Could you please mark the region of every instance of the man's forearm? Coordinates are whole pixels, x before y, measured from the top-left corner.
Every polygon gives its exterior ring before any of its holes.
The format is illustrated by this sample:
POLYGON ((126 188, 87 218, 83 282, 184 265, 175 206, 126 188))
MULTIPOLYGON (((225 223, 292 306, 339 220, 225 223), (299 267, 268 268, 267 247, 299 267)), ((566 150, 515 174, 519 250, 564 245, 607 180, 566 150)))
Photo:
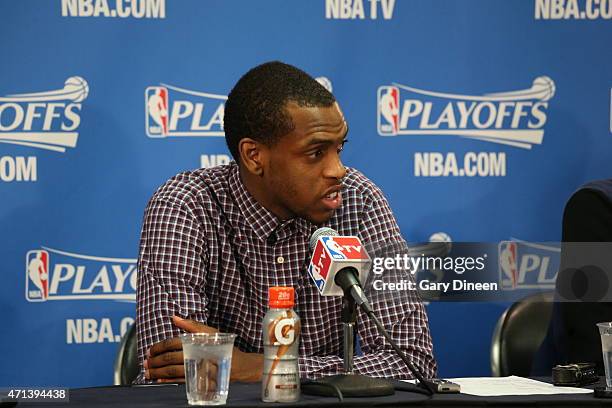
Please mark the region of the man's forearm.
MULTIPOLYGON (((353 370, 357 373, 374 377, 380 377, 404 379, 414 378, 414 376, 398 355, 392 350, 376 352, 354 357, 354 361, 353 370)), ((320 357, 300 357, 300 374, 302 378, 308 378, 313 379, 336 374, 340 374, 344 372, 343 359, 337 356, 322 356, 320 357)), ((436 372, 436 367, 433 356, 421 354, 409 354, 408 357, 411 361, 413 365, 419 369, 425 378, 430 378, 435 376, 436 372)))

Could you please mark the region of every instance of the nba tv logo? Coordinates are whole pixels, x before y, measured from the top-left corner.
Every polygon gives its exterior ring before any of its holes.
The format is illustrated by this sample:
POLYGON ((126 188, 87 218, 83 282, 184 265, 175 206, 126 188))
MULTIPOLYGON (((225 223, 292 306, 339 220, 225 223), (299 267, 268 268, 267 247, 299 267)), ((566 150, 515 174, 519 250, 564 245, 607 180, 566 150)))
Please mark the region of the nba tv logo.
POLYGON ((32 302, 43 301, 47 300, 48 296, 49 266, 49 253, 44 250, 33 250, 26 253, 26 299, 32 302))
POLYGON ((225 102, 228 96, 207 93, 180 88, 164 84, 160 86, 152 86, 145 89, 146 131, 147 137, 156 138, 202 136, 224 136, 223 122, 225 102))

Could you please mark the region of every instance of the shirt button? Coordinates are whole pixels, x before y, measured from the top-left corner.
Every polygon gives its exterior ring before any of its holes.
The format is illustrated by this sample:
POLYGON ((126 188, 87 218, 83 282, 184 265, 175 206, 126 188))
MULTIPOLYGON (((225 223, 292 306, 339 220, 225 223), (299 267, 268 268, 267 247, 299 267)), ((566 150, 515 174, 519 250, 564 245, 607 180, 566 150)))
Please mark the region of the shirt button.
POLYGON ((278 262, 276 263, 282 264, 286 261, 285 260, 283 256, 279 256, 280 257, 277 257, 276 261, 278 262))

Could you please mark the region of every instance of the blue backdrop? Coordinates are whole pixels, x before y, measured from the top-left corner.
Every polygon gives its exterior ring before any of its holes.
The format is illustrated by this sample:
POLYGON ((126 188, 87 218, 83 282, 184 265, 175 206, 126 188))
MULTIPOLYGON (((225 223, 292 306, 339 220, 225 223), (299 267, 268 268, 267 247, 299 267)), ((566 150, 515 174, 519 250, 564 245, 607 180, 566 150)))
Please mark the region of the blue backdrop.
MULTIPOLYGON (((528 241, 558 241, 564 201, 584 181, 611 176, 612 1, 508 0, 313 0, 307 1, 173 0, 27 0, 0 3, 0 271, 4 280, 0 288, 0 306, 4 320, 0 348, 5 351, 0 371, 0 385, 45 385, 84 386, 110 384, 117 343, 135 315, 135 266, 143 208, 158 185, 179 171, 223 163, 229 159, 223 136, 222 119, 224 98, 241 74, 261 62, 277 59, 299 66, 332 89, 351 127, 344 162, 361 170, 384 190, 407 240, 425 241, 435 232, 445 232, 455 241, 498 241, 513 237, 528 241)), ((489 348, 493 326, 506 305, 499 303, 438 303, 428 306, 435 349, 442 376, 489 375, 489 348)))

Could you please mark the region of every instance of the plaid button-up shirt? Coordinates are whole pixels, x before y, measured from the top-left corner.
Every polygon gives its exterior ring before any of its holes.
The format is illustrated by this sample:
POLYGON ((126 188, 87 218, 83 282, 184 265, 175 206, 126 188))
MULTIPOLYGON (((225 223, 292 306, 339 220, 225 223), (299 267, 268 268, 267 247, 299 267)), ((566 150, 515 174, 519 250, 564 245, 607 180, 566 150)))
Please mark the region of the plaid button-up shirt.
MULTIPOLYGON (((155 193, 146 209, 143 223, 138 264, 137 313, 138 353, 141 370, 137 382, 144 382, 143 361, 147 351, 154 343, 182 334, 170 321, 173 315, 196 320, 225 332, 238 334, 235 345, 245 352, 262 353, 262 320, 267 310, 268 289, 273 286, 290 286, 295 288, 295 310, 302 320, 299 354, 300 373, 304 377, 315 378, 342 372, 342 352, 341 297, 321 297, 306 270, 310 258, 309 238, 318 227, 300 218, 281 221, 257 202, 247 191, 240 178, 237 164, 183 173, 172 178, 155 193)), ((342 183, 342 205, 325 225, 335 229, 341 235, 357 235, 366 245, 376 243, 405 248, 405 243, 386 200, 381 192, 370 180, 354 169, 349 169, 342 183)), ((390 296, 366 288, 372 307, 397 343, 426 377, 434 377, 436 369, 427 317, 418 295, 412 293, 390 296)), ((354 358, 355 372, 380 377, 412 378, 412 374, 364 314, 359 310, 357 329, 363 355, 354 358)))

